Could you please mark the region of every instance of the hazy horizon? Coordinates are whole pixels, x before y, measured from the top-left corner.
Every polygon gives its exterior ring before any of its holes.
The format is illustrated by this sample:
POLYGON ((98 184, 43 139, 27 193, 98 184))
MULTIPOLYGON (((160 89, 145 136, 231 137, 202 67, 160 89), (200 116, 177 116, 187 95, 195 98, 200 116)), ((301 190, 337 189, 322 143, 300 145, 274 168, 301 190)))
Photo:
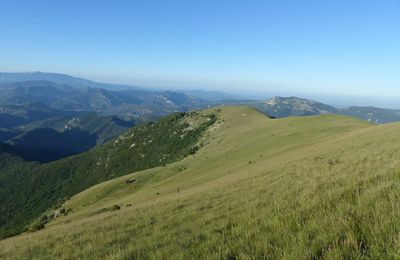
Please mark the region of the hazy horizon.
POLYGON ((352 106, 372 106, 391 109, 400 109, 400 105, 397 97, 381 96, 355 95, 336 95, 328 94, 308 93, 292 91, 280 91, 279 88, 273 88, 273 91, 267 92, 266 91, 260 92, 242 90, 234 91, 227 89, 207 86, 206 84, 189 85, 184 82, 171 82, 160 81, 161 85, 150 80, 148 81, 137 81, 133 84, 126 82, 122 82, 117 79, 114 81, 105 81, 96 78, 77 75, 67 74, 61 72, 27 71, 0 71, 0 72, 11 73, 53 73, 66 75, 85 79, 100 83, 115 84, 119 84, 134 87, 138 87, 150 90, 157 90, 161 91, 165 90, 178 91, 213 91, 228 94, 240 99, 257 100, 263 100, 277 96, 285 97, 296 96, 296 97, 310 99, 331 105, 338 108, 342 108, 352 106))
POLYGON ((66 2, 41 0, 36 2, 13 1, 1 1, 0 6, 0 25, 3 39, 0 43, 0 71, 11 72, 42 71, 62 73, 108 83, 119 83, 153 88, 174 89, 199 89, 220 91, 250 98, 265 98, 277 95, 309 97, 337 105, 358 104, 400 108, 396 103, 400 96, 400 78, 398 74, 400 67, 400 35, 397 30, 400 23, 400 5, 398 1, 337 1, 329 3, 318 1, 283 1, 275 2, 255 1, 250 3, 239 1, 203 1, 198 3, 181 1, 134 1, 118 1, 118 3, 70 1, 66 2))

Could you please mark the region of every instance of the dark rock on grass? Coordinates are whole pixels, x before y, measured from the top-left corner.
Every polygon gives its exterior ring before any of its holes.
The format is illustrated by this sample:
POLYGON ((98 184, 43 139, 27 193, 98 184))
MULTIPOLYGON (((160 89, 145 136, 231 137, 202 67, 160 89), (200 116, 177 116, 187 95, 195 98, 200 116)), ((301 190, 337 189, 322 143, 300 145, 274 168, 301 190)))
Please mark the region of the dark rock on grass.
POLYGON ((124 181, 126 182, 124 183, 128 184, 136 182, 136 179, 128 179, 124 181))

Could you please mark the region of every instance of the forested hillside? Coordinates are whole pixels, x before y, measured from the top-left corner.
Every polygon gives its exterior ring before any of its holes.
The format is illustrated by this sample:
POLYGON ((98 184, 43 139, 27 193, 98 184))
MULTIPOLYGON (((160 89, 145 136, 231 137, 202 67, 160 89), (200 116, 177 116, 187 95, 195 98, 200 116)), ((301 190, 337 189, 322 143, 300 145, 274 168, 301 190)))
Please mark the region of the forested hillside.
MULTIPOLYGON (((18 233, 26 229, 27 225, 45 211, 56 206, 73 195, 97 183, 133 172, 167 164, 181 159, 196 152, 199 147, 198 140, 207 128, 214 123, 215 118, 212 114, 206 115, 200 113, 192 112, 190 113, 176 113, 161 119, 155 123, 150 122, 136 127, 119 137, 88 152, 51 163, 40 165, 36 163, 28 163, 8 153, 3 152, 2 166, 0 170, 0 220, 1 226, 0 231, 2 237, 18 233)), ((9 146, 5 146, 3 151, 8 151, 9 146)))

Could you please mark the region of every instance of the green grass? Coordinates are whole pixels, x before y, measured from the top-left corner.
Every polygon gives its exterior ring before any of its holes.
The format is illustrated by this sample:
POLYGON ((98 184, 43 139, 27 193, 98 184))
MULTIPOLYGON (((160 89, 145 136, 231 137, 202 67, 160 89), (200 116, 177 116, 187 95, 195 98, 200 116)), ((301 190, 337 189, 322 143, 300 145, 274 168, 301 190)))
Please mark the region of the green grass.
POLYGON ((253 109, 242 107, 223 107, 218 113, 218 120, 201 139, 205 146, 195 154, 179 162, 117 178, 92 187, 75 196, 64 204, 65 208, 72 209, 71 213, 52 222, 43 230, 0 241, 0 258, 20 259, 29 258, 42 259, 55 258, 60 259, 83 258, 149 259, 225 258, 229 259, 270 258, 302 259, 317 258, 335 259, 346 258, 394 259, 400 257, 400 166, 400 124, 374 126, 353 118, 330 115, 276 119, 269 119, 253 109), (122 206, 120 210, 104 212, 100 210, 114 205, 122 206), (126 184, 126 179, 136 179, 136 183, 126 184))
POLYGON ((46 164, 29 163, 21 160, 9 153, 6 146, 0 148, 0 238, 2 238, 23 232, 32 222, 36 222, 43 212, 57 207, 67 199, 76 194, 98 183, 137 171, 147 169, 181 160, 199 149, 198 141, 202 135, 215 121, 215 117, 211 114, 205 114, 194 112, 189 113, 175 113, 161 119, 155 123, 146 123, 131 129, 123 135, 109 142, 84 153, 46 164))

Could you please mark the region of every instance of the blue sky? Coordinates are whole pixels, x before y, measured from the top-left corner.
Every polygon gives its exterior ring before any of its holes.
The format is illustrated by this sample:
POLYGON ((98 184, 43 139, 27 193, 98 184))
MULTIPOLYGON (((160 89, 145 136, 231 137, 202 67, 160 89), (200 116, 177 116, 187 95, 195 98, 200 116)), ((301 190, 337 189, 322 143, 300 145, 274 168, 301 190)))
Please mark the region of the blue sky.
POLYGON ((362 0, 303 1, 299 0, 261 1, 210 1, 206 0, 158 1, 83 1, 1 0, 0 5, 0 71, 44 71, 66 73, 101 81, 166 87, 214 89, 256 95, 283 94, 326 95, 355 95, 383 97, 400 97, 400 1, 391 0, 362 0))

